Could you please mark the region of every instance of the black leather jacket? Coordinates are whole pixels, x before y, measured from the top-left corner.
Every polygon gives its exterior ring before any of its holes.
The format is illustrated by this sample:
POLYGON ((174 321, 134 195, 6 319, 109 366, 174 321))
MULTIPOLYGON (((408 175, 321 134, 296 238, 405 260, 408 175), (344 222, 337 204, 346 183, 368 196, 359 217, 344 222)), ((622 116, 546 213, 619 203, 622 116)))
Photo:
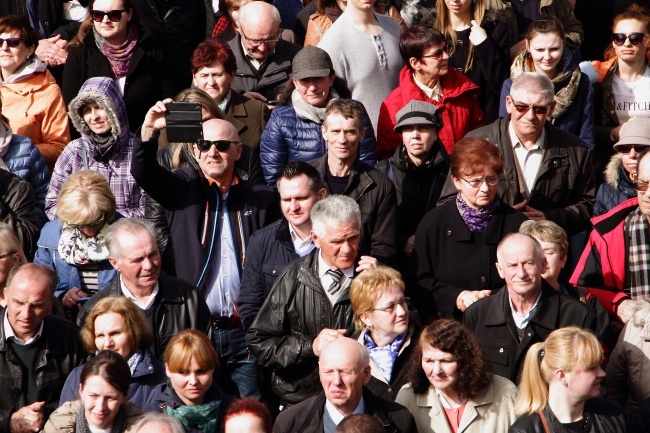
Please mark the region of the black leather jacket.
MULTIPOLYGON (((158 360, 162 360, 164 351, 170 339, 178 332, 185 329, 194 329, 205 332, 210 337, 212 328, 211 315, 204 298, 194 286, 183 280, 161 273, 158 280, 159 291, 151 308, 155 308, 153 315, 153 322, 158 326, 153 326, 154 342, 151 351, 158 360)), ((77 321, 81 325, 90 311, 97 302, 105 297, 122 295, 120 278, 116 277, 106 288, 95 295, 83 306, 79 313, 77 321)))
POLYGON ((273 369, 272 384, 273 391, 287 404, 295 404, 315 395, 322 389, 318 373, 318 359, 314 353, 312 346, 313 341, 323 329, 347 329, 346 336, 354 338, 356 334, 353 323, 353 318, 348 289, 341 293, 333 308, 320 282, 318 275, 318 259, 319 249, 315 249, 312 253, 288 265, 276 281, 270 293, 248 331, 249 348, 260 364, 273 369))
MULTIPOLYGON (((46 401, 45 414, 46 420, 52 411, 58 407, 58 400, 68 374, 85 360, 87 355, 81 344, 79 336, 79 328, 73 323, 56 316, 49 315, 44 318, 43 334, 40 338, 45 339, 45 346, 37 356, 36 380, 38 388, 38 395, 36 401, 46 401)), ((22 367, 15 353, 7 343, 3 324, 6 312, 3 308, 0 313, 0 433, 10 433, 9 426, 11 415, 25 405, 34 403, 34 401, 23 402, 21 388, 23 384, 22 367)))
MULTIPOLYGON (((584 431, 588 433, 623 433, 628 431, 622 408, 616 402, 598 398, 586 401, 583 413, 587 427, 584 431)), ((546 433, 540 417, 539 412, 531 415, 525 415, 520 418, 509 428, 508 433, 546 433)), ((560 423, 551 410, 548 405, 542 411, 547 421, 550 432, 555 433, 571 433, 572 431, 560 423)))

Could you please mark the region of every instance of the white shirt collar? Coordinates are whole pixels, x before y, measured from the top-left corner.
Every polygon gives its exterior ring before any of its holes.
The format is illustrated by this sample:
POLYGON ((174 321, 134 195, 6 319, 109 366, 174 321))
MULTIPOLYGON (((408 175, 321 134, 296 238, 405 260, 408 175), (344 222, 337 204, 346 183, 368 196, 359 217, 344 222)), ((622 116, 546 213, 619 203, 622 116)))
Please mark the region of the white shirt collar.
POLYGON ((514 322, 519 329, 524 329, 527 325, 531 317, 532 317, 541 297, 541 291, 535 303, 532 308, 528 312, 528 314, 524 315, 520 313, 515 310, 510 296, 508 298, 514 322))
MULTIPOLYGON (((332 269, 324 260, 322 256, 322 251, 320 250, 318 251, 319 269, 319 277, 321 278, 325 276, 328 269, 332 269)), ((352 279, 354 276, 354 266, 347 269, 339 269, 347 278, 352 279)))
MULTIPOLYGON (((513 148, 517 147, 517 145, 521 145, 523 148, 523 145, 517 135, 513 125, 511 120, 508 126, 509 135, 513 148)), ((542 132, 536 141, 535 144, 529 151, 536 150, 536 149, 543 150, 545 141, 545 127, 543 127, 542 132)))
POLYGON ((144 303, 142 302, 131 293, 125 285, 121 273, 120 276, 120 282, 122 293, 125 297, 133 302, 137 306, 142 310, 146 310, 151 307, 155 299, 155 298, 159 291, 159 285, 157 281, 151 294, 144 303))
POLYGON ((289 231, 294 248, 295 252, 301 257, 302 257, 311 252, 315 247, 312 238, 308 235, 305 239, 301 239, 291 223, 288 223, 289 227, 289 231))
MULTIPOLYGON (((326 399, 325 408, 332 419, 337 426, 345 417, 333 404, 332 404, 326 399)), ((354 414, 363 414, 365 410, 365 405, 363 395, 353 413, 354 414)))
POLYGON ((42 336, 44 325, 42 321, 38 331, 35 336, 25 341, 18 337, 15 333, 8 319, 8 311, 5 311, 3 323, 4 329, 5 339, 7 342, 10 338, 14 338, 15 342, 21 345, 28 345, 34 342, 42 336))
POLYGON ((439 101, 442 94, 441 84, 441 80, 439 78, 433 88, 430 88, 424 84, 419 81, 415 76, 415 74, 412 74, 412 77, 416 86, 424 92, 427 97, 436 101, 439 101))

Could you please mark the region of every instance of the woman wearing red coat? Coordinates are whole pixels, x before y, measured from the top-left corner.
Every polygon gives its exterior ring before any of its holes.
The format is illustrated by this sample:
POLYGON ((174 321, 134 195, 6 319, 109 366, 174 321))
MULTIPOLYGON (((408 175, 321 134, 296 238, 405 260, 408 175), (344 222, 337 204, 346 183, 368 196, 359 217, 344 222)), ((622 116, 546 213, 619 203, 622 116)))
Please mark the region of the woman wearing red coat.
POLYGON ((485 116, 479 105, 478 99, 480 88, 459 72, 448 67, 449 55, 444 36, 437 30, 421 25, 416 25, 403 32, 400 38, 400 51, 405 65, 400 74, 400 85, 390 93, 381 106, 378 125, 377 150, 378 160, 390 158, 401 141, 401 136, 393 131, 396 113, 412 100, 420 100, 436 105, 440 111, 444 126, 439 132, 439 137, 448 153, 451 153, 454 144, 468 132, 485 124, 485 116))

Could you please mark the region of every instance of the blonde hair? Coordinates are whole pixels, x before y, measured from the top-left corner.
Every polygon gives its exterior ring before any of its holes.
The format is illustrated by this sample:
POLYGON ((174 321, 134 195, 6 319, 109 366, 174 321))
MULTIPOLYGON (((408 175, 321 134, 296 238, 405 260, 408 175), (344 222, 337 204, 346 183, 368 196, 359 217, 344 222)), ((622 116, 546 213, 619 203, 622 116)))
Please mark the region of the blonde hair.
POLYGON ((83 170, 70 175, 63 185, 57 199, 57 217, 63 222, 78 224, 84 224, 96 221, 103 216, 105 223, 110 223, 114 218, 117 207, 115 197, 106 178, 99 173, 89 170, 83 170))
MULTIPOLYGON (((451 40, 451 44, 449 54, 450 57, 454 54, 457 46, 457 37, 456 32, 451 25, 450 12, 444 1, 437 1, 436 6, 436 11, 437 15, 433 27, 441 32, 444 36, 446 40, 451 40)), ((474 0, 471 4, 473 18, 477 23, 481 24, 485 15, 485 5, 484 0, 474 0)), ((475 56, 474 44, 470 42, 465 67, 465 72, 472 68, 475 56)))
POLYGON ((354 313, 354 323, 356 328, 360 330, 366 327, 360 317, 361 315, 370 311, 375 308, 375 304, 386 290, 392 287, 398 287, 403 293, 405 289, 405 284, 399 272, 392 268, 384 266, 378 266, 376 269, 363 272, 353 279, 350 289, 350 296, 351 306, 354 313))
POLYGON ((553 243, 559 245, 561 250, 562 258, 567 257, 569 244, 566 232, 557 224, 549 220, 542 220, 538 221, 528 220, 522 223, 519 230, 520 233, 529 235, 544 242, 553 243))
POLYGON ((19 240, 15 232, 11 226, 4 222, 0 222, 0 244, 5 246, 6 252, 4 253, 15 253, 20 256, 20 260, 16 264, 28 262, 23 250, 22 244, 19 240))
POLYGON ((193 358, 200 367, 205 370, 218 370, 219 366, 218 356, 209 338, 203 333, 199 331, 191 329, 186 329, 176 334, 169 342, 165 350, 164 361, 168 369, 172 372, 179 372, 187 367, 193 358))
POLYGON ((585 371, 601 364, 603 357, 602 348, 598 339, 591 331, 574 326, 570 326, 553 331, 543 343, 535 343, 527 352, 524 364, 522 377, 515 405, 515 411, 518 416, 536 413, 547 405, 549 398, 549 385, 557 368, 569 372, 581 370, 585 371))

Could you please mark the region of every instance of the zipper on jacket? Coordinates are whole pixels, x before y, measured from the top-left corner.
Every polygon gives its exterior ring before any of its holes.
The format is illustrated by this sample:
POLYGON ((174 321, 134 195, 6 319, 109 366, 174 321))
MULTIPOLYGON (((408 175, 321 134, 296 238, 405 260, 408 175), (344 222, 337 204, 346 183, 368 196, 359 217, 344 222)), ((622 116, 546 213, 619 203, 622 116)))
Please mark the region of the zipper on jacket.
MULTIPOLYGON (((216 232, 216 228, 218 221, 218 211, 217 209, 213 225, 213 229, 212 233, 210 246, 208 256, 198 279, 195 286, 199 287, 204 277, 211 259, 212 254, 214 245, 214 241, 216 232)), ((221 199, 219 192, 215 190, 215 194, 217 195, 217 199, 216 203, 218 204, 221 199)), ((209 202, 206 202, 206 215, 208 212, 209 206, 209 202)), ((204 224, 207 229, 207 216, 204 224)), ((207 238, 207 230, 204 232, 207 238)))

